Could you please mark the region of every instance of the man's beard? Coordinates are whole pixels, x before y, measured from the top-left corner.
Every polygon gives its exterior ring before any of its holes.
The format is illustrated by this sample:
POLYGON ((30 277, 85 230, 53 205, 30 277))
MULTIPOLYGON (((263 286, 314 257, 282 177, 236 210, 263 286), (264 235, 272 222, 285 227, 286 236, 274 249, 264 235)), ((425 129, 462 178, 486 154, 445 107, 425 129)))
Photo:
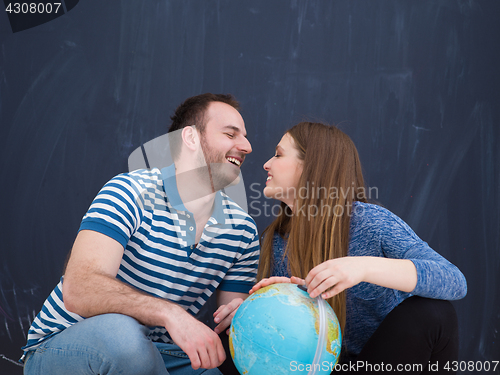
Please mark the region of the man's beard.
MULTIPOLYGON (((211 185, 214 192, 223 189, 231 184, 239 177, 239 173, 236 173, 233 164, 226 162, 225 156, 211 147, 206 141, 205 137, 202 134, 201 139, 201 145, 204 157, 204 161, 207 166, 211 185)), ((205 173, 201 172, 201 174, 205 176, 205 173)))

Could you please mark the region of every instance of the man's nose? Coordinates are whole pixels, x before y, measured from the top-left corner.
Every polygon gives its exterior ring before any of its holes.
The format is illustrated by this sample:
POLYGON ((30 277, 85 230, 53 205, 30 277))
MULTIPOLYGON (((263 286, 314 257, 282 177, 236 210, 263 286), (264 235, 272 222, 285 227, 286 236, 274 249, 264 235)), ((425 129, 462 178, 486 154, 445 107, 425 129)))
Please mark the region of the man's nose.
POLYGON ((237 146, 238 150, 242 152, 243 153, 248 154, 252 152, 252 148, 250 143, 248 139, 246 137, 242 137, 240 141, 237 146))

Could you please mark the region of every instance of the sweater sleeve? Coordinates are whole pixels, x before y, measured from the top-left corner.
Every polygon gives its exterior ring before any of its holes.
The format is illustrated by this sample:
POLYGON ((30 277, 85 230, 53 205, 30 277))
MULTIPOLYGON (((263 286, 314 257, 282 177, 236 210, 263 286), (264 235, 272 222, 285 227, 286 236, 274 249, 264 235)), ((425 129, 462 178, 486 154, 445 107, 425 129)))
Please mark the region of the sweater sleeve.
POLYGON ((411 294, 429 298, 449 300, 455 300, 463 298, 467 292, 467 285, 465 277, 458 268, 431 248, 428 244, 419 238, 416 234, 405 222, 395 215, 385 209, 381 209, 380 222, 380 238, 383 255, 389 258, 404 259, 410 259, 415 265, 417 272, 417 284, 411 294))

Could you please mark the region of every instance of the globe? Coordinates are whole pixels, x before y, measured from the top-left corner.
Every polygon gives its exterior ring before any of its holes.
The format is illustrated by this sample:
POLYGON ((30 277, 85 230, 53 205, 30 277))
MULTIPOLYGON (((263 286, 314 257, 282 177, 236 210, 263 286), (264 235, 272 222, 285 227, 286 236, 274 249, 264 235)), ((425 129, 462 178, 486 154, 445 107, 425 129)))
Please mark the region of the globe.
POLYGON ((315 374, 330 374, 338 360, 341 348, 341 333, 338 320, 333 310, 327 302, 320 298, 313 299, 295 284, 287 283, 269 285, 260 289, 245 300, 240 306, 234 315, 230 329, 229 343, 231 355, 238 371, 243 375, 315 374))

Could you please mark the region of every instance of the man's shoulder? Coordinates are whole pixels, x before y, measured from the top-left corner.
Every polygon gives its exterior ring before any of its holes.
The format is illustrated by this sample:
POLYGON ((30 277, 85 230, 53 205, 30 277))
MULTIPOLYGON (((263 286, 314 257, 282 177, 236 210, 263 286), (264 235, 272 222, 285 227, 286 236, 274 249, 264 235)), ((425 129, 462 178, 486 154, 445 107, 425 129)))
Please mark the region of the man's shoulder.
POLYGON ((106 183, 98 194, 97 198, 101 197, 108 200, 119 201, 126 205, 135 203, 135 206, 149 210, 157 206, 161 206, 161 209, 165 209, 165 192, 163 188, 163 182, 160 170, 155 168, 150 170, 146 169, 140 169, 125 173, 118 174, 112 178, 106 183))
POLYGON ((140 169, 125 173, 120 174, 114 178, 119 178, 128 179, 137 182, 138 184, 146 186, 146 185, 162 183, 162 175, 160 169, 156 168, 150 169, 140 169))
POLYGON ((150 170, 148 169, 140 169, 129 172, 119 174, 113 177, 106 185, 115 185, 118 187, 122 186, 123 187, 131 188, 138 191, 149 190, 159 190, 163 191, 163 183, 160 169, 154 168, 150 170))
POLYGON ((257 233, 257 226, 253 218, 236 202, 228 195, 221 191, 222 203, 225 208, 224 213, 226 216, 226 221, 227 223, 243 225, 248 227, 248 229, 256 233, 257 233))

